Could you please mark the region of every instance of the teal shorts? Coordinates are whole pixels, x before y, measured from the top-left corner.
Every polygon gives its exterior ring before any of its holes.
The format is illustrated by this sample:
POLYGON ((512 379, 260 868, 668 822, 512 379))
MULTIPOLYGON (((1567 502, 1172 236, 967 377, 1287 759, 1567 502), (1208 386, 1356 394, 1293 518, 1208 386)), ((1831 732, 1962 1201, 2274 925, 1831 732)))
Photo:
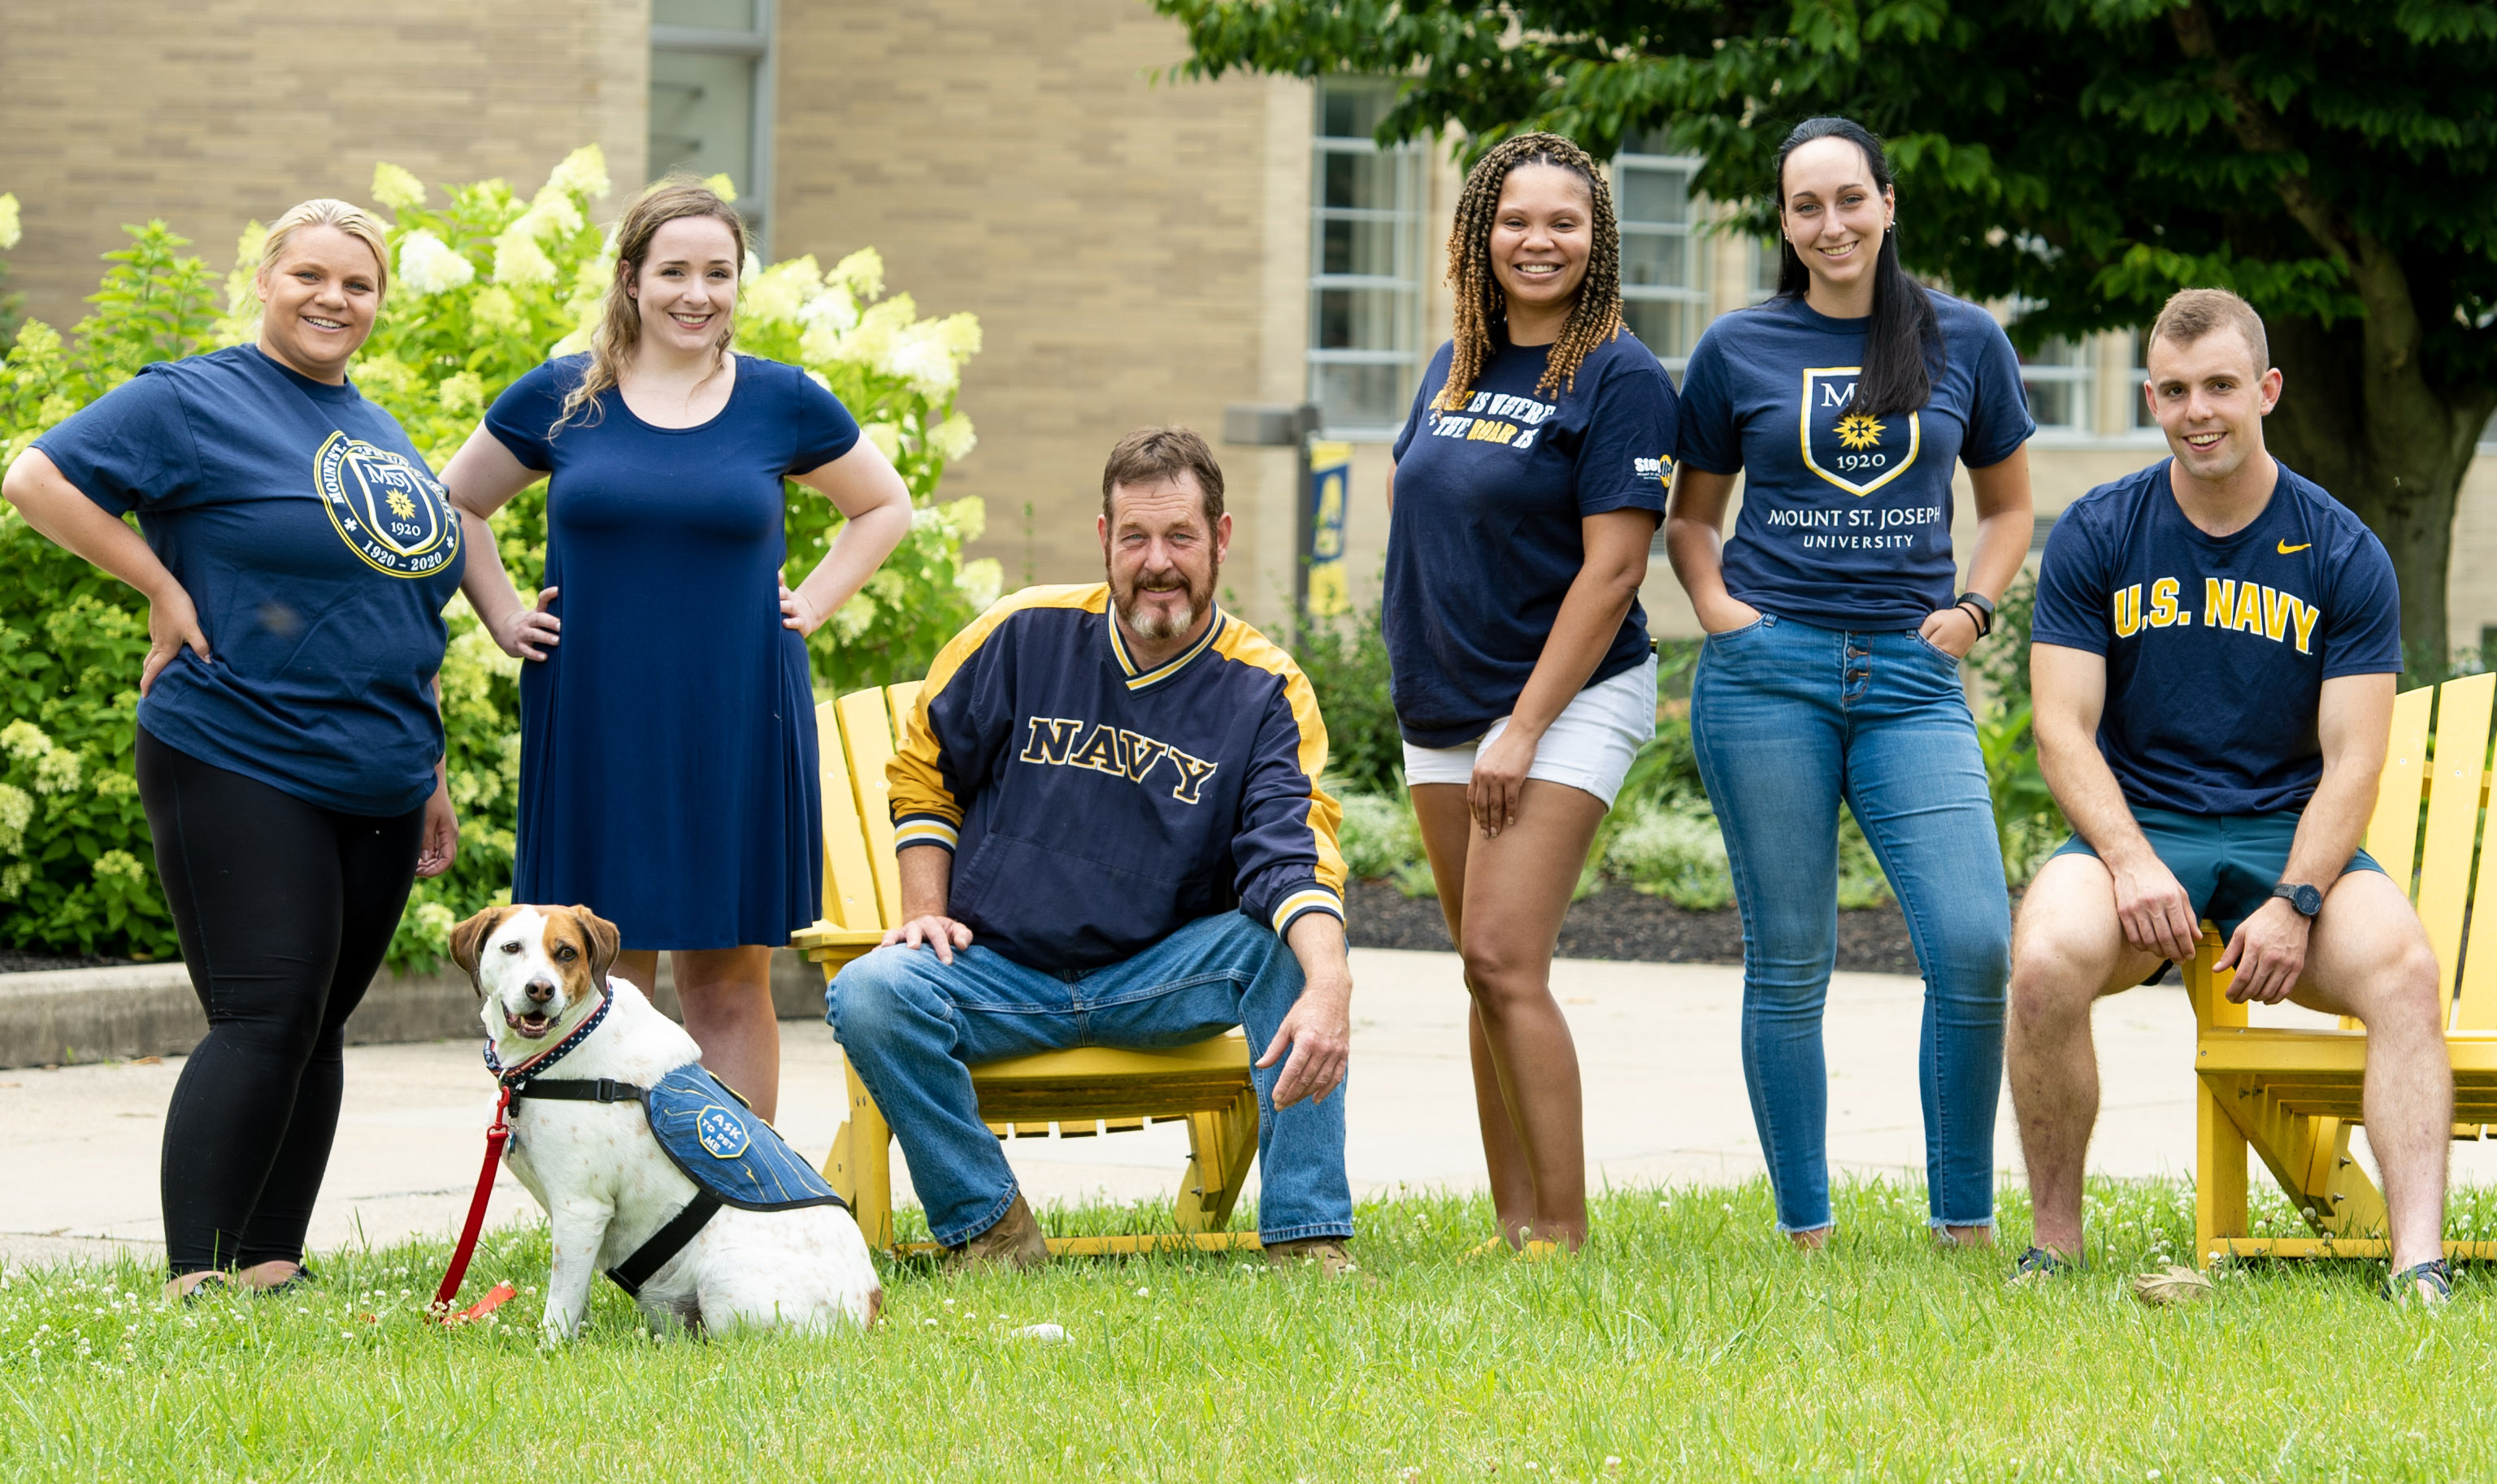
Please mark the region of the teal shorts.
MULTIPOLYGON (((2231 936, 2240 923, 2268 901, 2285 869, 2303 810, 2292 808, 2256 814, 2199 815, 2151 808, 2135 808, 2133 813, 2158 856, 2192 897, 2197 916, 2216 923, 2223 940, 2231 936)), ((2362 848, 2355 854, 2344 870, 2385 871, 2362 848)), ((2074 834, 2054 854, 2097 854, 2086 841, 2074 834)), ((2332 881, 2311 883, 2327 892, 2332 881)))

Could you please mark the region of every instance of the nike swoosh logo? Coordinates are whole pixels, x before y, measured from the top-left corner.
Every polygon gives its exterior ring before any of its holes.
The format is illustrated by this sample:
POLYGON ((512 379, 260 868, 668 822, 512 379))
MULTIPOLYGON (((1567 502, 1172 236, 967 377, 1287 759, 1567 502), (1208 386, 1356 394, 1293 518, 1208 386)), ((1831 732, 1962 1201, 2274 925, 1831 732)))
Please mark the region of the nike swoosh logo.
POLYGON ((2285 555, 2309 549, 2313 543, 2306 543, 2295 546, 2292 546, 2281 540, 2276 545, 2277 553, 2285 555))

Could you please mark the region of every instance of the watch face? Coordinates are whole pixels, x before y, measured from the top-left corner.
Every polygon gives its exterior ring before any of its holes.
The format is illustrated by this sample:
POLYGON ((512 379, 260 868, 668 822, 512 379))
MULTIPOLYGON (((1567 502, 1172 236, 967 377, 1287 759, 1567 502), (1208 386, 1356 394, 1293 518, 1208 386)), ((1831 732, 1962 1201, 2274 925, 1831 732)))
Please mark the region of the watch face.
POLYGON ((2292 904, 2301 915, 2311 918, 2319 914, 2323 896, 2319 889, 2311 885, 2300 885, 2295 888, 2292 904))

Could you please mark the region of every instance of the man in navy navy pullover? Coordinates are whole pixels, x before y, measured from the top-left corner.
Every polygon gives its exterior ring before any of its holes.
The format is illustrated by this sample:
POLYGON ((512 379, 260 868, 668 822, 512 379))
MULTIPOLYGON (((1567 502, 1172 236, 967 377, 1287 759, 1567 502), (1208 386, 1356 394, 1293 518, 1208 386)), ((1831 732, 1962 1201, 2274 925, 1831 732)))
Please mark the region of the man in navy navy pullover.
POLYGON ((2056 523, 2042 558, 2033 623, 2033 709, 2041 768, 2075 835, 2040 870, 2023 900, 2014 940, 2007 1064, 2035 1210, 2034 1246, 2021 1257, 2019 1280, 2050 1276, 2080 1255, 2084 1156, 2099 1099, 2090 1005, 2195 955, 2201 918, 2217 923, 2232 1001, 2294 1002, 2361 1021, 2367 1032, 2363 1123, 2384 1177, 2394 1299, 2441 1303, 2449 1287, 2440 1236, 2453 1101, 2437 961, 2405 893, 2359 845, 2375 805, 2402 653, 2396 578, 2385 549, 2347 508, 2266 453, 2261 424, 2283 390, 2258 315, 2226 291, 2189 289, 2171 298, 2148 336, 2146 395, 2172 457, 2077 499, 2056 523))
POLYGON ((1343 1165, 1343 1084, 1350 1023, 1336 803, 1319 788, 1327 737, 1308 681, 1280 647, 1216 604, 1217 575, 1231 535, 1218 464, 1196 433, 1174 427, 1130 433, 1112 453, 1103 478, 1104 584, 1025 589, 998 602, 947 646, 931 668, 889 773, 904 921, 837 976, 828 1018, 901 1145, 934 1236, 963 1263, 1038 1264, 1049 1256, 1039 1228, 976 1104, 970 1065, 1078 1046, 1167 1048, 1246 1026, 1259 1100, 1260 1235, 1270 1260, 1350 1270, 1351 1201, 1343 1165))

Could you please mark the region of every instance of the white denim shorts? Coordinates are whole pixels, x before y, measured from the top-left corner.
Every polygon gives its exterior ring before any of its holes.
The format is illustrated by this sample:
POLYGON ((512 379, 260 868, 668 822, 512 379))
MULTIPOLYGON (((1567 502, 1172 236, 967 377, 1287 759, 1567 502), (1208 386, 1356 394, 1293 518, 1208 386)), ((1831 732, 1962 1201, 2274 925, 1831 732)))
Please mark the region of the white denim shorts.
MULTIPOLYGON (((1527 776, 1579 788, 1612 806, 1635 754, 1656 733, 1658 660, 1652 653, 1642 665, 1583 690, 1568 703, 1539 742, 1527 776)), ((1426 748, 1406 741, 1403 751, 1407 784, 1470 784, 1478 748, 1501 736, 1510 718, 1495 721, 1477 742, 1447 748, 1426 748)))

